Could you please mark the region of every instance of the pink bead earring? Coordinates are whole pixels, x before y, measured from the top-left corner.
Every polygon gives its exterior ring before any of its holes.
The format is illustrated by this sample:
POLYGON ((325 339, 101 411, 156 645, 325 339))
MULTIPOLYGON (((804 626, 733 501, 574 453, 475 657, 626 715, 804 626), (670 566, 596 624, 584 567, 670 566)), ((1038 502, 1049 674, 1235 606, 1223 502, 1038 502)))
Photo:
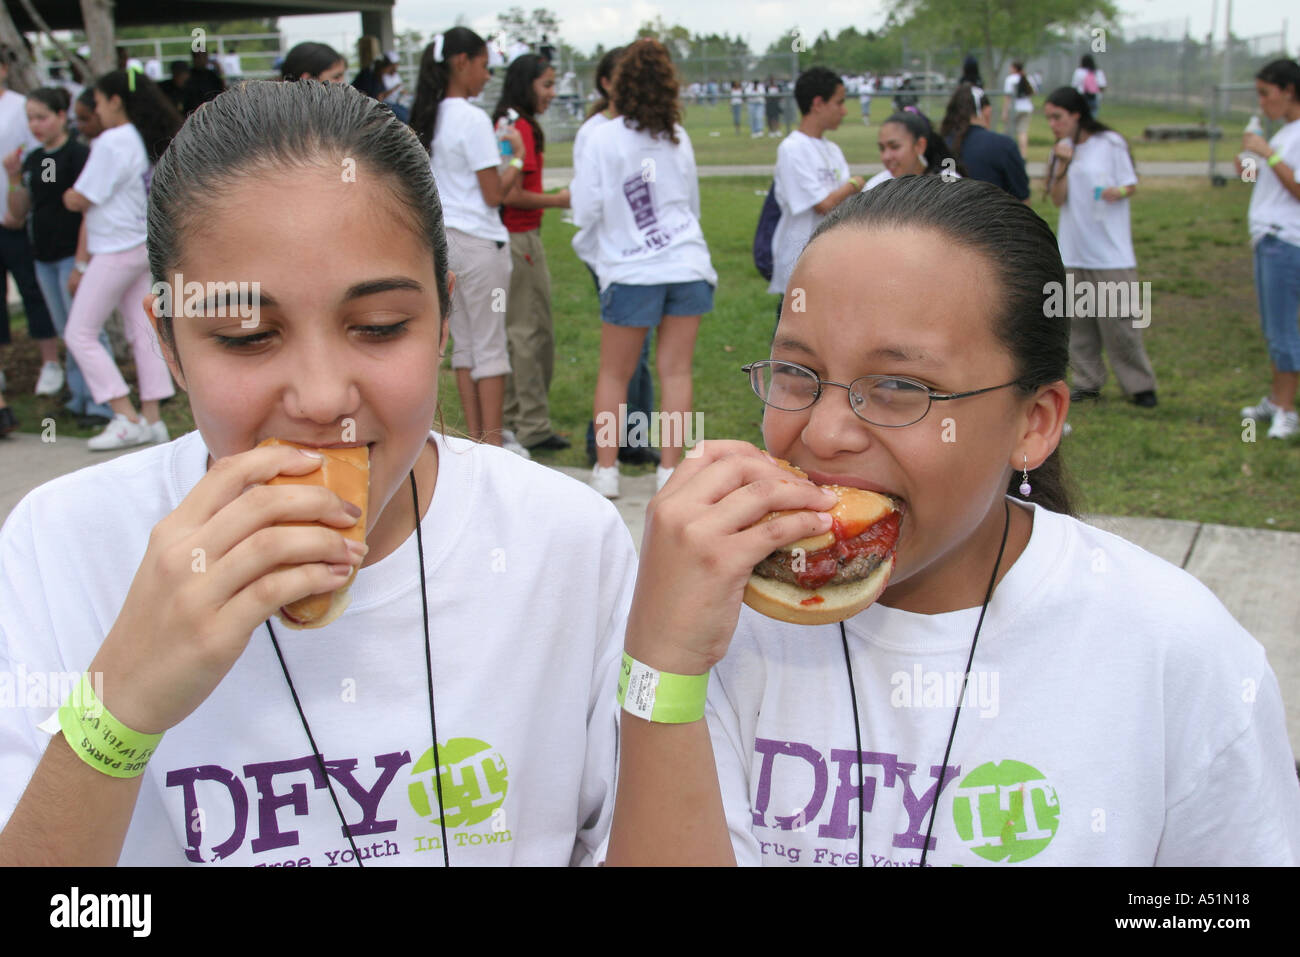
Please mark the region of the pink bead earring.
POLYGON ((1022 470, 1022 482, 1019 487, 1019 491, 1022 497, 1028 498, 1032 490, 1028 480, 1027 467, 1027 454, 1024 459, 1025 466, 1022 470))

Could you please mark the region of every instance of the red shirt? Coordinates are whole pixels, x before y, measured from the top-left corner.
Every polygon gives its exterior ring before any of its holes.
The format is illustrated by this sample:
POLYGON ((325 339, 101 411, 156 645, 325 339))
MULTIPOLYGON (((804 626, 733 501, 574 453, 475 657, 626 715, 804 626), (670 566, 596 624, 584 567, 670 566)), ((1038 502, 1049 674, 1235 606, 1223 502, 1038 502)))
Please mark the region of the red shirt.
MULTIPOLYGON (((543 192, 543 155, 536 150, 533 130, 531 124, 521 118, 515 125, 523 142, 524 152, 524 164, 522 172, 522 188, 527 191, 539 194, 543 192)), ((502 219, 508 231, 512 233, 534 230, 541 226, 544 209, 521 209, 504 204, 502 219)))

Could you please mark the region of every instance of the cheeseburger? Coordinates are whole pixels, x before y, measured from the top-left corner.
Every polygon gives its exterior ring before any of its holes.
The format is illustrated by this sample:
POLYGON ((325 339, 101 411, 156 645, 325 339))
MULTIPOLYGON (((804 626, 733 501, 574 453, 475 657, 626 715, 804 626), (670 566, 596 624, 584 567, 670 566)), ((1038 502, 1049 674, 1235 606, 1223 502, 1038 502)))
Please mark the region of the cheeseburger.
MULTIPOLYGON (((744 603, 766 616, 796 624, 817 625, 837 622, 851 617, 874 602, 885 589, 894 566, 896 548, 904 509, 902 503, 893 497, 857 488, 829 485, 839 500, 830 510, 832 525, 829 531, 775 550, 755 567, 745 588, 744 603)), ((779 464, 805 479, 803 471, 778 459, 779 464)), ((773 511, 759 521, 768 521, 785 513, 773 511)))

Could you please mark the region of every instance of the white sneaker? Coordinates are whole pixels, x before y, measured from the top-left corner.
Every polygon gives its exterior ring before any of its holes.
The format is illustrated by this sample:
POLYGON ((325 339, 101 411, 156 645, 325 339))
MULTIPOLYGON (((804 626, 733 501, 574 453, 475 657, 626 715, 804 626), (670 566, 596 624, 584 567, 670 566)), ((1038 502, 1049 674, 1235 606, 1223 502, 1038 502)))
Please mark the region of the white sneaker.
POLYGON ((1267 438, 1286 439, 1300 434, 1300 412, 1294 411, 1283 411, 1279 409, 1273 418, 1272 423, 1267 433, 1267 438))
POLYGON ((527 460, 531 460, 531 453, 517 441, 515 434, 510 430, 501 430, 502 440, 502 447, 527 460))
POLYGON ((64 382, 64 374, 62 368, 58 362, 45 362, 42 366, 35 388, 35 395, 42 396, 50 396, 57 395, 62 389, 64 382))
POLYGON ((1243 418, 1266 421, 1271 420, 1276 413, 1280 411, 1278 406, 1271 401, 1270 397, 1265 396, 1258 405, 1241 409, 1240 413, 1243 418))
POLYGON ((151 427, 145 423, 133 421, 118 412, 101 434, 88 440, 87 447, 93 451, 102 451, 113 450, 152 443, 154 439, 151 427))
POLYGON ((666 468, 660 465, 656 467, 656 491, 661 490, 671 477, 674 471, 674 468, 666 468))
POLYGON ((617 465, 606 468, 595 465, 592 470, 592 475, 588 485, 607 498, 613 499, 619 497, 619 483, 620 471, 617 465))
POLYGON ((160 418, 157 422, 149 424, 152 437, 151 442, 158 443, 164 444, 170 441, 170 436, 165 422, 160 418))

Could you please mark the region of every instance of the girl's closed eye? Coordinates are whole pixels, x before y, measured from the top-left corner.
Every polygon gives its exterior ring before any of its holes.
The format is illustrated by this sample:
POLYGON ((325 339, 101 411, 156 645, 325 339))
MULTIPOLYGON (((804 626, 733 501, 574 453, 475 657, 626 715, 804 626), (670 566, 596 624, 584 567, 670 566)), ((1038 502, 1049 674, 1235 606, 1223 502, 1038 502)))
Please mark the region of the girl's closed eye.
MULTIPOLYGON (((395 323, 355 326, 351 327, 353 331, 358 332, 361 338, 373 342, 378 342, 396 339, 408 331, 410 319, 405 319, 395 323)), ((245 336, 228 336, 215 333, 213 337, 222 347, 234 350, 247 350, 269 341, 275 333, 270 330, 245 336)))

